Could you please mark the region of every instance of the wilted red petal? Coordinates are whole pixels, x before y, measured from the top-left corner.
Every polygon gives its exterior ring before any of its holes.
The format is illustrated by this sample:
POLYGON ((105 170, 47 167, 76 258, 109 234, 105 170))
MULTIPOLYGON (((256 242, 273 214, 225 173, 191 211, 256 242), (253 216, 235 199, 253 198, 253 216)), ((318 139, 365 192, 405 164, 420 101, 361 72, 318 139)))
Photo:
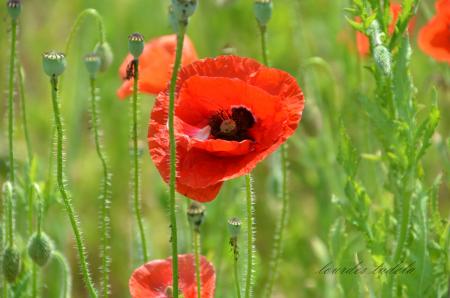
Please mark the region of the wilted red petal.
MULTIPOLYGON (((208 201, 216 196, 222 182, 248 173, 263 159, 278 148, 297 128, 304 105, 303 95, 295 79, 285 72, 266 67, 251 59, 234 56, 224 56, 213 59, 207 59, 193 63, 181 69, 177 85, 177 94, 175 116, 177 144, 177 191, 195 200, 208 201), (246 134, 247 139, 239 140, 227 140, 208 136, 209 120, 219 111, 228 111, 241 106, 251 112, 252 118, 256 121, 246 134)), ((149 144, 151 156, 164 180, 168 182, 169 170, 167 119, 168 93, 159 93, 151 117, 149 132, 149 144)))
MULTIPOLYGON (((173 63, 175 58, 176 42, 176 35, 166 35, 151 40, 146 44, 143 52, 139 60, 139 91, 152 94, 157 94, 166 88, 167 84, 170 79, 173 63)), ((187 65, 198 59, 195 48, 190 39, 186 35, 182 56, 182 65, 187 65)), ((122 99, 132 94, 133 80, 130 80, 124 80, 122 86, 118 89, 117 94, 122 99)), ((126 76, 126 70, 133 57, 129 54, 120 67, 119 74, 123 80, 126 76)))
MULTIPOLYGON (((158 260, 152 261, 140 267, 134 271, 129 281, 129 287, 132 298, 167 298, 166 291, 168 287, 172 286, 172 260, 170 258, 165 260, 158 260)), ((192 254, 178 255, 179 269, 179 289, 185 298, 197 298, 197 288, 195 272, 195 259, 192 254)), ((210 298, 214 297, 215 285, 215 273, 213 265, 207 261, 205 257, 201 256, 200 263, 201 295, 202 298, 210 298)))

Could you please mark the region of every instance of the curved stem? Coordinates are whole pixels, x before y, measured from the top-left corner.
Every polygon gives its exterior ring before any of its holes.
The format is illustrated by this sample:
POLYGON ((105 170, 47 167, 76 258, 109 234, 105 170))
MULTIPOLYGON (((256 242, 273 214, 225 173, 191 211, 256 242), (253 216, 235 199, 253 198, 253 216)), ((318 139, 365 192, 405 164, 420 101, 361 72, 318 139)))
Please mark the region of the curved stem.
POLYGON ((174 123, 175 95, 176 83, 179 69, 181 65, 182 49, 183 49, 184 37, 186 30, 186 25, 180 23, 179 30, 177 34, 177 43, 175 60, 173 68, 170 86, 169 101, 168 123, 169 129, 170 164, 169 193, 169 206, 171 235, 172 253, 173 290, 173 297, 178 298, 179 293, 178 282, 178 248, 176 214, 175 198, 176 178, 176 143, 174 123))
POLYGON ((100 125, 99 114, 97 110, 96 79, 92 77, 90 81, 91 95, 91 116, 93 127, 94 139, 97 153, 102 165, 103 174, 101 192, 100 198, 101 202, 100 220, 101 244, 101 279, 102 297, 108 297, 110 288, 109 279, 109 275, 110 255, 109 251, 110 247, 110 225, 109 227, 110 217, 109 211, 110 197, 111 175, 105 154, 103 148, 100 135, 100 125))
POLYGON ((8 102, 8 131, 9 153, 9 179, 12 185, 15 186, 15 175, 14 152, 14 90, 14 80, 15 66, 16 52, 17 30, 17 21, 12 18, 11 25, 11 41, 10 50, 9 79, 8 102))
POLYGON ((138 143, 138 132, 140 108, 139 102, 138 91, 139 69, 139 60, 135 59, 132 63, 134 63, 134 73, 133 94, 131 102, 132 124, 131 131, 133 147, 132 155, 133 161, 132 178, 133 192, 133 196, 134 210, 136 218, 140 236, 140 240, 143 259, 144 263, 148 261, 147 244, 145 234, 144 226, 141 212, 140 191, 141 187, 140 172, 140 163, 138 143))
POLYGON ((195 260, 195 270, 196 274, 197 290, 197 298, 201 298, 201 281, 200 262, 200 232, 194 229, 193 232, 193 237, 194 237, 193 241, 195 260))
POLYGON ((246 189, 246 196, 247 218, 247 272, 245 294, 245 298, 253 297, 253 285, 254 261, 255 239, 255 225, 254 208, 255 200, 253 188, 253 179, 251 174, 245 175, 246 189))
POLYGON ((71 274, 69 265, 66 259, 60 252, 54 250, 53 255, 53 256, 58 262, 62 268, 63 275, 63 286, 61 294, 61 298, 70 298, 71 286, 72 285, 71 280, 71 274))
POLYGON ((27 117, 26 108, 25 89, 24 84, 23 70, 19 68, 18 72, 19 84, 19 92, 21 104, 21 106, 22 122, 24 135, 26 144, 28 160, 28 165, 31 166, 32 158, 32 148, 29 134, 27 117))
POLYGON ((57 182, 62 199, 74 233, 78 252, 81 270, 84 282, 91 298, 97 297, 97 293, 92 282, 89 270, 86 251, 81 234, 78 218, 72 204, 71 198, 66 189, 63 171, 64 169, 63 143, 64 137, 62 122, 58 98, 58 88, 57 90, 58 80, 54 75, 51 79, 51 88, 54 118, 57 134, 57 150, 56 154, 57 160, 57 182))

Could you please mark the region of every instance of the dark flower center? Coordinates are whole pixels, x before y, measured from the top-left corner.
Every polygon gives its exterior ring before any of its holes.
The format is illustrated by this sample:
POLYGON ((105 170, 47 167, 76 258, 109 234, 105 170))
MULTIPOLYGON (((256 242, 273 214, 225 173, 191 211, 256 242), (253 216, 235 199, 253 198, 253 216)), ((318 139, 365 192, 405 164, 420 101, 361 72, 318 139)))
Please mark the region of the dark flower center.
POLYGON ((235 107, 231 109, 231 112, 220 111, 209 119, 209 125, 211 128, 211 135, 213 138, 234 141, 253 140, 248 131, 255 123, 255 119, 253 115, 247 108, 243 107, 235 107))

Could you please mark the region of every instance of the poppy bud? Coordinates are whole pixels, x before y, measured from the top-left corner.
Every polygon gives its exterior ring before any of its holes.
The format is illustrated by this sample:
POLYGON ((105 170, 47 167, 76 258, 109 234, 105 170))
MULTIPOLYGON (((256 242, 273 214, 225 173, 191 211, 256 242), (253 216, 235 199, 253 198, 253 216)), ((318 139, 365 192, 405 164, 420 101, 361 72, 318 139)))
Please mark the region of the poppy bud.
POLYGON ((144 37, 139 33, 134 33, 130 35, 129 36, 128 38, 129 42, 128 43, 129 51, 135 59, 138 59, 141 54, 142 54, 144 47, 144 37))
POLYGON ((30 239, 28 245, 28 254, 35 264, 41 267, 45 266, 49 260, 52 254, 53 249, 53 245, 50 239, 44 232, 40 234, 34 234, 30 239))
POLYGON ((322 129, 323 123, 322 115, 319 109, 316 104, 312 103, 310 103, 305 109, 303 115, 303 127, 306 134, 311 137, 315 137, 319 135, 322 129))
POLYGON ((88 71, 91 76, 91 78, 95 78, 96 75, 100 69, 101 65, 101 60, 99 56, 95 53, 91 53, 91 54, 86 55, 84 59, 85 65, 88 71))
POLYGON ((51 51, 50 52, 44 53, 43 56, 43 67, 46 74, 51 77, 53 76, 57 76, 61 75, 64 71, 66 67, 66 62, 65 55, 62 53, 51 51))
POLYGON ((383 73, 385 76, 389 76, 391 73, 391 63, 392 65, 391 59, 391 55, 389 51, 384 45, 380 44, 374 47, 373 54, 374 59, 377 66, 383 73))
POLYGON ((109 68, 112 63, 113 59, 113 53, 111 47, 108 42, 104 42, 96 45, 94 52, 99 56, 101 61, 100 72, 104 72, 109 68))
POLYGON ((16 279, 18 276, 20 272, 21 264, 20 254, 18 250, 14 247, 9 247, 4 250, 3 255, 2 265, 5 278, 9 283, 13 283, 16 279))
POLYGON ((189 221, 194 227, 196 231, 199 231, 199 229, 202 223, 203 223, 205 211, 205 206, 197 202, 192 202, 189 206, 187 210, 187 213, 189 221))
POLYGON ((239 218, 235 217, 228 220, 228 228, 231 238, 236 238, 239 236, 241 228, 241 221, 239 218))
POLYGON ((271 0, 255 0, 254 5, 254 13, 257 20, 260 26, 266 26, 269 21, 270 21, 272 14, 273 5, 271 0))
POLYGON ((171 0, 172 4, 173 14, 175 18, 178 22, 186 23, 189 17, 192 16, 196 9, 198 1, 196 0, 171 0))
POLYGON ((7 9, 10 16, 13 20, 16 20, 19 16, 21 12, 21 0, 8 0, 7 3, 7 9))

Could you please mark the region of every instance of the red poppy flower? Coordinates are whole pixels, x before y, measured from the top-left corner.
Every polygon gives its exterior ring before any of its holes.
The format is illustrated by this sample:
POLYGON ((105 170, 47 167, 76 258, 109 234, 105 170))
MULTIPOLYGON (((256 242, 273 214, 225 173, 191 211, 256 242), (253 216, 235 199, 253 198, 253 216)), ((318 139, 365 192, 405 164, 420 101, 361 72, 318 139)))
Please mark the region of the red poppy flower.
MULTIPOLYGON (((356 38, 357 48, 360 55, 361 56, 366 56, 369 54, 370 48, 370 43, 369 39, 366 35, 361 32, 358 31, 356 34, 356 38)), ((395 30, 396 24, 398 20, 400 12, 401 12, 401 5, 396 3, 392 3, 390 6, 390 10, 392 15, 391 21, 388 27, 388 33, 392 35, 395 30)), ((412 19, 408 25, 408 31, 410 32, 414 29, 415 19, 412 19)), ((357 21, 361 21, 361 20, 358 16, 356 19, 357 21)))
POLYGON ((436 15, 420 30, 418 38, 418 43, 422 51, 439 61, 444 61, 450 64, 450 0, 442 0, 436 2, 436 15))
MULTIPOLYGON (((169 258, 165 260, 157 260, 151 261, 135 270, 132 275, 129 281, 129 287, 132 298, 166 298, 172 297, 171 293, 173 281, 172 276, 172 260, 169 258)), ((179 269, 179 284, 180 294, 182 293, 185 298, 197 298, 197 285, 195 271, 195 259, 192 254, 178 255, 179 269)), ((200 262, 201 298, 213 298, 215 289, 215 273, 213 265, 207 261, 202 255, 200 262)))
MULTIPOLYGON (((295 79, 287 73, 273 68, 268 68, 251 59, 235 56, 222 56, 215 58, 198 61, 181 69, 178 79, 175 114, 175 126, 177 142, 177 191, 192 199, 204 202, 214 200, 224 181, 249 173, 257 164, 275 150, 292 135, 300 122, 304 105, 303 94, 295 79)), ((167 91, 159 94, 152 112, 148 137, 151 156, 165 182, 169 179, 169 146, 167 120, 169 98, 167 91)))
MULTIPOLYGON (((144 50, 139 60, 139 90, 144 93, 157 94, 165 89, 168 82, 169 82, 175 57, 176 43, 176 35, 166 35, 151 40, 145 45, 144 50)), ((122 99, 132 94, 133 80, 126 80, 127 72, 127 67, 134 57, 129 54, 120 67, 119 72, 120 76, 124 81, 122 85, 117 91, 117 95, 122 99)), ((196 51, 190 39, 186 35, 182 56, 182 66, 187 65, 198 59, 196 51)))

